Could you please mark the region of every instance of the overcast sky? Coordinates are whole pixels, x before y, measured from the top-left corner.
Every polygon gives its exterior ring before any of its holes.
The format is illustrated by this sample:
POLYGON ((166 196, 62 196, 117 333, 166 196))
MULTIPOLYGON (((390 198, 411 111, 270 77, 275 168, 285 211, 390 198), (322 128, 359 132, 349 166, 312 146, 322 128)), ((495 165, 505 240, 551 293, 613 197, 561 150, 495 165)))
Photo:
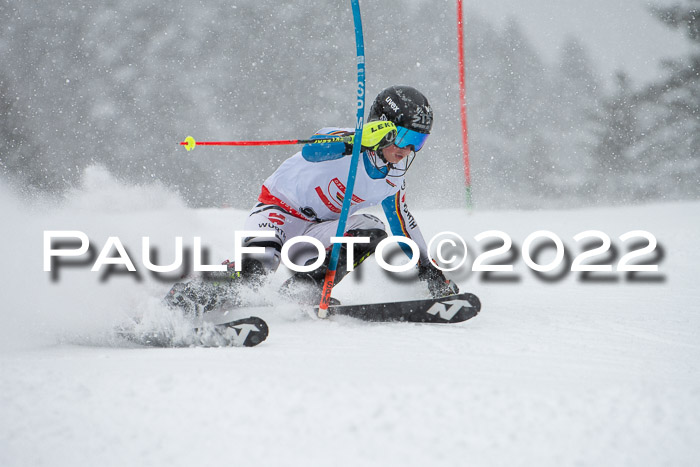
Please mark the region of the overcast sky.
POLYGON ((648 6, 675 3, 671 0, 493 0, 486 2, 465 0, 465 9, 473 9, 492 22, 501 25, 510 16, 516 17, 532 41, 540 51, 545 59, 554 60, 567 35, 572 34, 578 37, 587 48, 599 73, 607 78, 621 67, 631 75, 637 83, 649 81, 660 75, 659 58, 684 56, 691 50, 691 42, 678 30, 670 29, 649 14, 648 6))

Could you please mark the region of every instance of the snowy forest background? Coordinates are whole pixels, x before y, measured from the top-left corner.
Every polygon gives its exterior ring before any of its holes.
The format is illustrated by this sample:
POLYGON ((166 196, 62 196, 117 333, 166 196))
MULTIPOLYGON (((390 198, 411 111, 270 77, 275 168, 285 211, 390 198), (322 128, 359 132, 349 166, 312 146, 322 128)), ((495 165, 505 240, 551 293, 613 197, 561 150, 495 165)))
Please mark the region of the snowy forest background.
MULTIPOLYGON (((0 50, 5 64, 0 70, 0 172, 4 180, 25 195, 60 195, 79 184, 87 166, 104 166, 117 178, 128 183, 161 183, 178 191, 191 206, 231 206, 246 209, 253 203, 263 179, 296 150, 284 146, 260 148, 199 148, 189 154, 176 144, 189 134, 200 140, 305 138, 323 126, 354 126, 356 78, 354 36, 349 2, 306 0, 290 2, 176 0, 158 3, 135 0, 88 2, 5 0, 0 8, 4 21, 0 33, 0 50)), ((596 75, 594 59, 575 36, 562 45, 558 64, 545 63, 514 18, 501 28, 468 9, 465 14, 467 93, 474 201, 479 208, 551 208, 700 198, 700 0, 685 0, 677 6, 653 8, 649 13, 693 42, 693 52, 682 60, 666 60, 664 80, 636 83, 621 69, 612 83, 596 75)), ((464 174, 462 164, 456 57, 456 22, 454 1, 407 1, 361 2, 367 60, 368 106, 378 91, 391 84, 411 84, 427 94, 436 114, 433 135, 408 174, 413 207, 464 206, 464 174)))

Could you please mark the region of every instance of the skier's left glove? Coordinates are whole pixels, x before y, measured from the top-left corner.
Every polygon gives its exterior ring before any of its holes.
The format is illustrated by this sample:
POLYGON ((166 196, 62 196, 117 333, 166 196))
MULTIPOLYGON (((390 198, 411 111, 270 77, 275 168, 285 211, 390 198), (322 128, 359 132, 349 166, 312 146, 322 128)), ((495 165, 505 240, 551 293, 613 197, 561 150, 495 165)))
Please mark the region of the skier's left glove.
POLYGON ((441 270, 438 269, 433 265, 429 263, 427 264, 419 264, 418 267, 419 270, 418 275, 419 280, 427 282, 428 288, 430 293, 433 298, 438 298, 459 293, 459 288, 454 282, 446 278, 441 270))

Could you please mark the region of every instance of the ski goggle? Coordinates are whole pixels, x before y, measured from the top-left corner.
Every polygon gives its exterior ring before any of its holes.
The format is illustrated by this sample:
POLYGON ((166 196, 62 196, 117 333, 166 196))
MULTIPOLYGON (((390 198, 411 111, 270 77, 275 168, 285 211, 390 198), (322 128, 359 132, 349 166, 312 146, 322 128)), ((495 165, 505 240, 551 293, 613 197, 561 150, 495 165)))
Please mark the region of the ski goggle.
POLYGON ((425 143, 429 135, 425 133, 420 133, 397 125, 397 135, 393 143, 395 145, 400 148, 404 148, 408 146, 413 146, 415 152, 419 151, 425 143))

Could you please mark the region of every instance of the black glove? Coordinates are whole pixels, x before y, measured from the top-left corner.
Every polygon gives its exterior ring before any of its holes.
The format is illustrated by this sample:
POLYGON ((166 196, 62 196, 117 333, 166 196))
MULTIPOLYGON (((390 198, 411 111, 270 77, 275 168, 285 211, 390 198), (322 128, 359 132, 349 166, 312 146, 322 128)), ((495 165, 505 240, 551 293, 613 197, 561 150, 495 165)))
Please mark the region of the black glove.
POLYGON ((419 271, 418 276, 419 280, 426 282, 430 293, 433 298, 438 298, 459 293, 459 289, 456 284, 445 277, 442 271, 431 264, 424 265, 420 264, 418 266, 419 271))

